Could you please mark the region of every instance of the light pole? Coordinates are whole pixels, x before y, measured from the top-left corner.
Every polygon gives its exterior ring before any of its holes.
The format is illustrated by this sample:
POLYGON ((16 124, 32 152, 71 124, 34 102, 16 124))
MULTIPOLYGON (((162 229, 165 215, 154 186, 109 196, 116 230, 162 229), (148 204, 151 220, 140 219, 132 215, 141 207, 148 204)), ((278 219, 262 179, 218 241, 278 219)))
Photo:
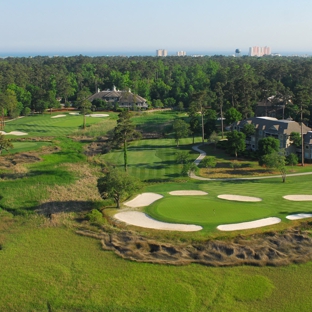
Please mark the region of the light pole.
POLYGON ((301 152, 302 154, 301 165, 304 166, 304 146, 303 131, 303 118, 302 103, 300 107, 301 113, 301 152))

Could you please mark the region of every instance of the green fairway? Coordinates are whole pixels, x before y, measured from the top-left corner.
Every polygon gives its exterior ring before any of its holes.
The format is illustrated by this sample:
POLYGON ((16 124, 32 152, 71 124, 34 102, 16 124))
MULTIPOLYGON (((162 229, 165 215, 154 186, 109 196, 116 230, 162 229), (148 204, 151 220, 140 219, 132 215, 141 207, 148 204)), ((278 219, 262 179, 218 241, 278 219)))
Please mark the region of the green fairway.
MULTIPOLYGON (((61 136, 70 134, 80 129, 83 123, 83 116, 79 115, 80 116, 71 115, 67 113, 55 113, 51 115, 47 114, 34 116, 30 116, 14 120, 7 123, 5 127, 5 132, 18 131, 27 133, 28 135, 22 137, 45 136, 61 136), (66 115, 65 117, 55 118, 50 118, 58 115, 66 115)), ((95 124, 109 122, 111 117, 96 118, 92 117, 87 117, 87 126, 95 124)), ((8 136, 11 137, 16 137, 14 136, 8 136)))
MULTIPOLYGON (((191 138, 181 139, 180 148, 177 148, 173 139, 143 140, 131 142, 128 148, 128 159, 129 163, 128 168, 130 174, 136 176, 144 181, 171 180, 177 178, 181 178, 181 172, 182 166, 176 162, 176 152, 183 150, 188 151, 191 160, 195 160, 199 154, 191 150, 191 138)), ((120 148, 119 150, 115 150, 103 156, 104 159, 110 163, 122 168, 123 166, 124 157, 120 148)))
POLYGON ((4 155, 10 153, 10 154, 15 153, 23 152, 28 151, 37 150, 44 146, 48 146, 52 144, 49 142, 13 142, 13 148, 8 151, 10 152, 4 151, 1 153, 4 155))

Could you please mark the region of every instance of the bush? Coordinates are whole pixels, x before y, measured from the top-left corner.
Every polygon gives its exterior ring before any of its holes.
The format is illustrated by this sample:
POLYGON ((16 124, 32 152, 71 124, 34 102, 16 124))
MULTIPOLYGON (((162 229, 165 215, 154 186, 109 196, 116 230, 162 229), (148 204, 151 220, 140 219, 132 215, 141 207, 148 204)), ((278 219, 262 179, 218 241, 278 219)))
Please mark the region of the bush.
POLYGON ((226 140, 220 140, 216 145, 217 148, 221 149, 226 150, 227 148, 228 141, 226 140))
POLYGON ((102 224, 104 223, 104 219, 102 214, 99 210, 95 209, 91 210, 86 216, 86 219, 90 221, 92 223, 102 224))

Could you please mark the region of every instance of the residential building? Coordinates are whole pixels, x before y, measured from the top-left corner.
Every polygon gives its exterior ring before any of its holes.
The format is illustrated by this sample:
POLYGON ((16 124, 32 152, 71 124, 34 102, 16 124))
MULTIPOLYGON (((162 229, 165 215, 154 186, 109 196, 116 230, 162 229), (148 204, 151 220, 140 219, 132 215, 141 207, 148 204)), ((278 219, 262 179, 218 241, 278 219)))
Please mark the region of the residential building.
POLYGON ((186 56, 186 52, 184 51, 179 51, 175 54, 178 56, 186 56))
MULTIPOLYGON (((292 140, 290 138, 290 133, 295 132, 301 134, 301 125, 295 121, 289 120, 279 120, 275 118, 269 117, 254 117, 233 123, 231 127, 233 130, 242 131, 246 123, 247 124, 253 124, 255 127, 255 134, 247 138, 246 139, 246 148, 254 151, 258 149, 258 143, 260 139, 271 136, 279 140, 280 142, 280 148, 285 150, 286 155, 297 152, 297 148, 292 144, 292 140)), ((302 131, 304 135, 308 133, 311 129, 303 124, 302 131)), ((312 139, 312 133, 311 136, 312 139)))
POLYGON ((92 102, 96 99, 100 99, 110 103, 113 103, 115 107, 125 108, 132 109, 147 109, 148 107, 147 100, 140 96, 132 93, 130 89, 127 91, 123 91, 117 90, 115 86, 114 85, 113 90, 109 90, 103 91, 98 90, 98 92, 89 97, 88 100, 92 102))
POLYGON ((159 57, 165 57, 169 54, 167 54, 167 50, 163 49, 159 49, 157 50, 156 51, 156 56, 159 57))
POLYGON ((255 46, 254 47, 250 47, 249 50, 249 56, 256 56, 260 57, 266 55, 271 55, 271 48, 266 46, 265 47, 261 47, 255 46))

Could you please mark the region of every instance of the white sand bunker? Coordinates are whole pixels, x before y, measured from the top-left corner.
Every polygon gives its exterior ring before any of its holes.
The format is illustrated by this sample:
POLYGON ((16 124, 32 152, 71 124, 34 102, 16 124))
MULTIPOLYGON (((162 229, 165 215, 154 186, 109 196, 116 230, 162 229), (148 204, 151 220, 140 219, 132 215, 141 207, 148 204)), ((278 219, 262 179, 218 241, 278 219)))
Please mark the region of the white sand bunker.
POLYGON ((189 232, 198 231, 202 229, 202 227, 196 225, 178 224, 162 222, 153 219, 148 216, 144 213, 135 211, 129 211, 125 212, 117 213, 114 217, 119 220, 128 224, 136 226, 141 227, 160 230, 178 231, 189 232))
POLYGON ((159 194, 153 193, 144 193, 140 194, 133 199, 129 201, 124 203, 126 206, 134 208, 139 207, 143 207, 147 206, 151 204, 157 200, 163 198, 163 196, 159 194))
POLYGON ((70 112, 69 115, 73 115, 76 116, 80 114, 77 112, 70 112))
POLYGON ((85 116, 89 117, 107 117, 110 115, 106 114, 89 114, 85 116))
POLYGON ((287 196, 283 196, 283 198, 291 201, 312 201, 312 195, 285 195, 287 196))
POLYGON ((228 200, 234 201, 251 202, 258 202, 263 200, 261 198, 245 196, 236 195, 224 194, 222 195, 218 195, 218 198, 228 200))
POLYGON ((5 131, 0 131, 1 134, 4 135, 12 135, 19 136, 28 135, 28 133, 17 131, 12 131, 8 133, 4 132, 5 131))
POLYGON ((53 118, 57 118, 66 117, 66 115, 62 114, 61 115, 57 115, 50 117, 53 118))
POLYGON ((172 191, 168 193, 171 195, 178 195, 176 196, 183 195, 181 196, 187 195, 185 196, 190 195, 208 195, 208 193, 203 191, 193 190, 179 190, 177 191, 172 191))
POLYGON ((295 214, 286 216, 286 219, 291 220, 295 220, 307 218, 312 218, 312 214, 302 213, 297 213, 299 214, 295 214))
POLYGON ((281 219, 280 219, 276 217, 268 217, 270 218, 266 218, 253 221, 240 223, 223 225, 219 225, 217 228, 218 230, 223 231, 243 230, 248 229, 257 228, 271 225, 276 224, 281 222, 281 219))

